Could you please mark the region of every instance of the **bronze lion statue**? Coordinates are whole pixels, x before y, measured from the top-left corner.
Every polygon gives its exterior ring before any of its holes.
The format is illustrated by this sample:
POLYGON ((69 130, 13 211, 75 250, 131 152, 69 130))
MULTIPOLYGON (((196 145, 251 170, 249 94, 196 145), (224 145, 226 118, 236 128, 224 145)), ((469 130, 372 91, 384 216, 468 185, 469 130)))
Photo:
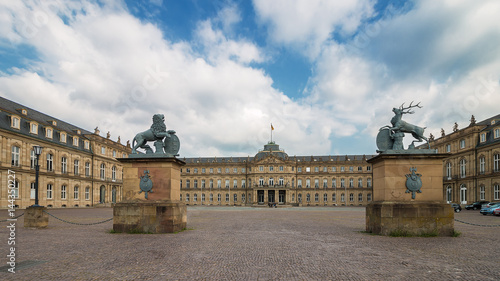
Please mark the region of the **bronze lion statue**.
POLYGON ((153 123, 150 128, 150 129, 143 132, 137 134, 134 138, 132 142, 132 155, 137 153, 136 149, 141 148, 145 149, 147 154, 153 153, 151 147, 146 143, 149 141, 160 141, 164 138, 170 134, 174 134, 176 132, 171 130, 167 131, 166 128, 164 114, 155 114, 152 119, 153 119, 153 123))

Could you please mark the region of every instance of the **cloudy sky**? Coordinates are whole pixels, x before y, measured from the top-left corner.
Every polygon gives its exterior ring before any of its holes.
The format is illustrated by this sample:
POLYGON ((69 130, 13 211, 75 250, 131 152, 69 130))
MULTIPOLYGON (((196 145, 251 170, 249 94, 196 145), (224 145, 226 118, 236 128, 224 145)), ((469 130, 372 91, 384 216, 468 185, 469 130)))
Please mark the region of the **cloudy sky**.
POLYGON ((403 117, 407 122, 427 127, 425 134, 439 136, 441 127, 449 134, 455 121, 462 128, 467 126, 473 113, 478 121, 499 114, 500 96, 500 0, 454 0, 390 1, 378 0, 232 0, 68 1, 64 0, 24 1, 0 0, 0 95, 91 131, 98 125, 102 134, 110 130, 112 139, 131 140, 136 133, 149 128, 153 113, 164 113, 168 128, 176 131, 181 141, 181 156, 253 156, 270 138, 270 123, 274 125, 273 138, 289 155, 375 154, 375 138, 379 128, 390 123, 393 108, 414 100, 424 106, 403 117))

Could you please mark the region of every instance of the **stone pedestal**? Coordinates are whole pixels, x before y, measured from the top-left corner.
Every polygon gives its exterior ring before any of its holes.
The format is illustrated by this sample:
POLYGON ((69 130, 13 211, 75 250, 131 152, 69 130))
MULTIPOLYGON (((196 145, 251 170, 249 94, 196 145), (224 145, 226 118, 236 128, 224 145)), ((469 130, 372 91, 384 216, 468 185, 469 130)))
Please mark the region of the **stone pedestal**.
POLYGON ((419 235, 436 234, 440 236, 451 236, 454 232, 454 215, 453 208, 444 201, 443 182, 443 159, 448 156, 445 154, 381 154, 367 161, 372 164, 373 178, 373 202, 368 205, 366 211, 366 231, 377 234, 388 235, 392 233, 419 235), (414 199, 411 192, 407 192, 407 176, 413 173, 409 170, 415 168, 421 182, 420 192, 415 192, 414 199))
POLYGON ((48 226, 49 216, 46 212, 47 208, 42 206, 31 206, 27 208, 26 209, 24 215, 24 227, 41 228, 45 228, 48 226))
POLYGON ((181 231, 186 228, 187 222, 187 213, 185 204, 179 201, 180 193, 180 169, 185 163, 177 158, 171 157, 160 157, 157 155, 141 155, 141 157, 136 157, 118 159, 123 165, 123 198, 122 202, 115 204, 113 211, 113 230, 117 232, 144 233, 169 233, 181 231), (140 186, 141 180, 146 174, 152 184, 152 188, 147 194, 146 199, 146 192, 142 191, 140 186))
POLYGON ((113 209, 113 230, 117 232, 140 233, 170 233, 182 231, 187 227, 187 212, 186 205, 179 202, 167 201, 153 201, 149 202, 133 201, 116 203, 113 209))

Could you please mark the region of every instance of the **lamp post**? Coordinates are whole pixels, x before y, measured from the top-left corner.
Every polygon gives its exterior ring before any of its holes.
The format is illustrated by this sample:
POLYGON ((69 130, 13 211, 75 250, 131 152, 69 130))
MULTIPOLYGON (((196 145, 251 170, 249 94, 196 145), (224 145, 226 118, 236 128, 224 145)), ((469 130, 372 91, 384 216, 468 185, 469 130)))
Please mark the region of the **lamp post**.
POLYGON ((35 184, 35 205, 33 206, 39 206, 39 198, 38 194, 39 180, 39 157, 42 151, 42 147, 40 146, 35 146, 33 147, 36 157, 36 162, 35 169, 36 173, 35 184))

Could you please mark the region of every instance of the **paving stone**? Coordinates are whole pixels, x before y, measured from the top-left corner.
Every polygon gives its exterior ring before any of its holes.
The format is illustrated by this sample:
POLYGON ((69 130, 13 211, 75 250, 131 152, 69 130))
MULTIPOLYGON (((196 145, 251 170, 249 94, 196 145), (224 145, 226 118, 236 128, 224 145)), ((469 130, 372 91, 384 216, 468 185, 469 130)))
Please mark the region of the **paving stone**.
MULTIPOLYGON (((370 235, 362 232, 365 228, 365 207, 344 207, 258 208, 236 207, 188 207, 188 230, 175 234, 111 234, 112 221, 97 225, 85 226, 68 224, 50 217, 48 227, 44 229, 23 228, 21 219, 16 230, 16 262, 32 265, 18 268, 15 274, 4 271, 0 272, 0 279, 5 280, 418 280, 500 280, 500 264, 498 258, 500 247, 500 227, 480 227, 455 222, 455 229, 463 234, 459 237, 390 237, 370 235)), ((101 221, 112 217, 112 208, 90 208, 86 209, 49 209, 50 213, 65 220, 82 223, 101 221)), ((455 215, 456 219, 487 225, 500 225, 500 217, 484 216, 475 211, 464 211, 455 215)), ((8 249, 7 240, 8 235, 7 222, 2 222, 0 230, 0 253, 4 266, 8 249)), ((0 211, 0 220, 7 218, 7 211, 0 211)))

